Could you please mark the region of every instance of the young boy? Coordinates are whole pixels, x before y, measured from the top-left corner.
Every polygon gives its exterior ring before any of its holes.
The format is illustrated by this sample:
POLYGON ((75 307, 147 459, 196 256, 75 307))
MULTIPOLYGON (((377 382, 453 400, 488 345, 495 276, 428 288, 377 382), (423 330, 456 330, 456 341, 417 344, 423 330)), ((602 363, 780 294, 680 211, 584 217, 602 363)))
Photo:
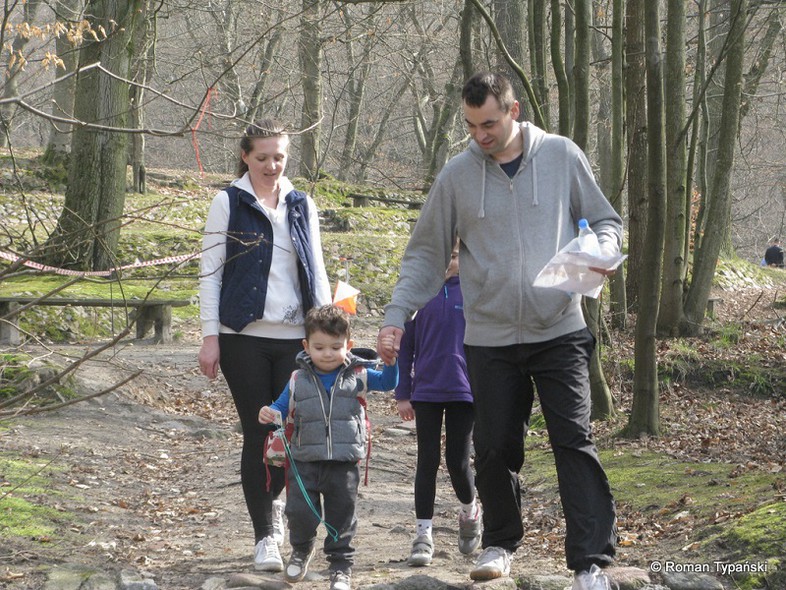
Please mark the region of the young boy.
POLYGON ((288 471, 289 487, 286 510, 289 525, 292 554, 285 570, 285 578, 289 583, 304 579, 314 552, 317 529, 322 517, 320 506, 324 505, 324 521, 336 534, 328 534, 324 543, 324 550, 329 562, 331 590, 350 590, 351 570, 355 551, 351 544, 357 528, 356 503, 360 474, 359 461, 365 457, 366 449, 365 409, 360 400, 370 391, 390 391, 398 384, 398 364, 387 366, 381 371, 370 369, 350 351, 352 344, 348 314, 331 304, 309 310, 305 320, 306 337, 303 341, 304 351, 297 355, 298 366, 285 389, 272 405, 260 408, 259 423, 270 424, 284 417, 295 426, 289 445, 294 466, 288 471), (304 496, 297 478, 298 475, 309 498, 304 496))

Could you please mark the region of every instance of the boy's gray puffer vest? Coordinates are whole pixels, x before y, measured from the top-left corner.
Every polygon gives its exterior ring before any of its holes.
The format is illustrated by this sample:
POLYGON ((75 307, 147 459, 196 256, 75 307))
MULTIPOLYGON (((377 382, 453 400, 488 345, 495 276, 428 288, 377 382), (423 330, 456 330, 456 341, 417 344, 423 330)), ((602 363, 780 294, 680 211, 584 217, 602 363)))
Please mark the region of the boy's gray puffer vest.
POLYGON ((365 409, 360 399, 365 399, 367 388, 367 376, 363 361, 350 353, 338 374, 330 395, 325 390, 311 363, 309 355, 302 351, 296 358, 300 368, 293 373, 290 383, 290 406, 289 419, 295 424, 290 444, 292 456, 297 461, 358 461, 366 457, 367 439, 365 409))

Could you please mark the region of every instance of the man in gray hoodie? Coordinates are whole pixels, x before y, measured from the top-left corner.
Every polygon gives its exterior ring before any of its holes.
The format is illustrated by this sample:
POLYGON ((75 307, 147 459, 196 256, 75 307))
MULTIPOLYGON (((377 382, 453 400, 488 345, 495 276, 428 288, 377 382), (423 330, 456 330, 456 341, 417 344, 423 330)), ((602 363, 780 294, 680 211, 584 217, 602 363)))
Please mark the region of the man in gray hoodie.
POLYGON ((474 433, 476 482, 484 510, 483 551, 470 575, 476 581, 509 575, 511 556, 522 542, 521 497, 518 475, 524 461, 524 444, 534 393, 538 393, 556 462, 561 499, 566 520, 566 557, 568 567, 576 572, 573 590, 607 590, 610 581, 600 568, 612 563, 617 539, 614 501, 591 434, 590 418, 589 361, 596 341, 585 325, 578 295, 532 285, 537 274, 558 251, 577 235, 577 220, 585 217, 598 237, 603 254, 619 253, 623 222, 600 191, 584 153, 569 139, 544 132, 530 123, 516 122, 521 110, 508 79, 496 74, 484 73, 474 75, 462 88, 463 112, 472 140, 465 151, 451 159, 436 178, 405 252, 400 274, 378 338, 378 353, 387 363, 396 357, 405 322, 440 290, 440 269, 447 267, 455 237, 459 237, 466 330, 464 342, 469 375, 475 401, 475 428, 474 433), (392 334, 394 346, 384 346, 383 339, 392 334))

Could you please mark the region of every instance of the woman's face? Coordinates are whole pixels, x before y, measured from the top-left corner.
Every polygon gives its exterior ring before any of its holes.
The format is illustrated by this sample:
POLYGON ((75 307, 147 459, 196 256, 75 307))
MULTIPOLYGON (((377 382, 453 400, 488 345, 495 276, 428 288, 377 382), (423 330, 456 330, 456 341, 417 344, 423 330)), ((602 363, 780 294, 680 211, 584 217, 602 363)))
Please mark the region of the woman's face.
POLYGON ((288 156, 289 138, 285 136, 254 138, 251 144, 251 151, 241 153, 242 160, 248 167, 250 176, 253 184, 273 191, 278 187, 278 182, 286 167, 288 156))

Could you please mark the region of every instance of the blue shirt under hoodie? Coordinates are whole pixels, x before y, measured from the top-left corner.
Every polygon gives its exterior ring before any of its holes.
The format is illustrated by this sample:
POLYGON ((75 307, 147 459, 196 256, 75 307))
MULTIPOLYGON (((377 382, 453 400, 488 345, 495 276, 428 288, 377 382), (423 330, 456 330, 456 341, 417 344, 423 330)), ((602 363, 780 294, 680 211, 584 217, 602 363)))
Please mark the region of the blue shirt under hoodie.
POLYGON ((468 379, 463 347, 465 324, 459 276, 453 276, 445 282, 441 291, 418 312, 413 320, 405 324, 405 332, 401 341, 398 359, 400 372, 399 383, 395 391, 395 400, 409 400, 415 402, 472 402, 473 398, 468 379))

